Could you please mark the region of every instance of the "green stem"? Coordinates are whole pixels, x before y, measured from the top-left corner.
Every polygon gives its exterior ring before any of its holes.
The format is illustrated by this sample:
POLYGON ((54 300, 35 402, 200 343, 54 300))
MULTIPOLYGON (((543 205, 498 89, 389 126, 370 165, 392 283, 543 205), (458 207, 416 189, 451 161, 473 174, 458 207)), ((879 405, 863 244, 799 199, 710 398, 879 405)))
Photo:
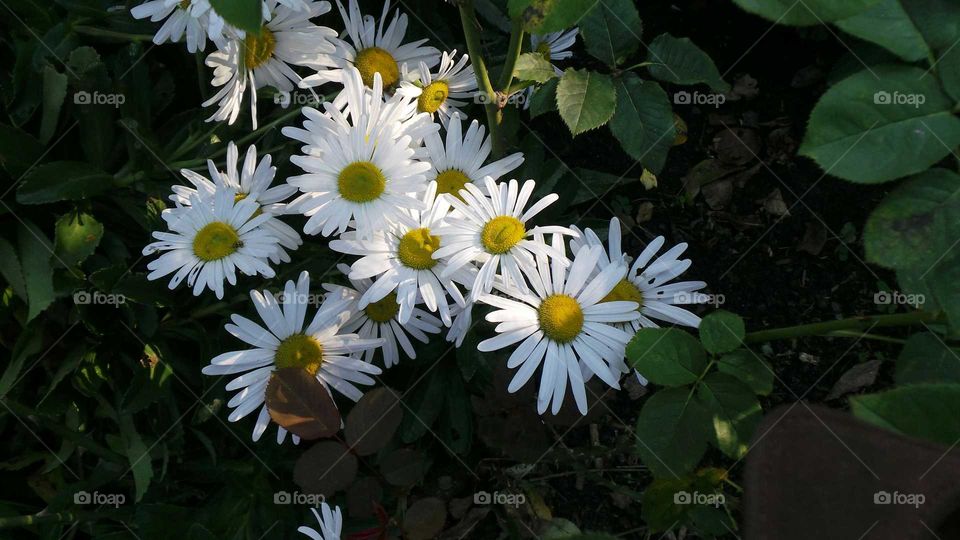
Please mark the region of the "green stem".
POLYGON ((511 34, 506 57, 497 88, 504 91, 510 86, 513 80, 513 74, 517 60, 521 54, 524 32, 521 19, 517 18, 512 24, 511 34))
POLYGON ((744 343, 759 343, 778 340, 809 336, 827 335, 833 332, 855 330, 867 331, 873 328, 885 327, 908 326, 937 322, 941 319, 941 313, 937 312, 913 311, 912 312, 883 315, 872 315, 779 328, 748 333, 744 339, 744 343))
POLYGON ((101 37, 137 42, 144 41, 151 41, 154 36, 141 34, 132 34, 83 25, 73 26, 73 30, 80 34, 101 37))
POLYGON ((502 156, 504 152, 504 144, 497 120, 498 106, 497 94, 493 88, 481 50, 481 46, 479 34, 479 24, 475 15, 473 0, 463 0, 458 4, 460 16, 468 51, 477 80, 480 92, 485 95, 484 106, 493 149, 494 159, 502 156))
POLYGON ((864 339, 890 343, 905 344, 907 340, 882 335, 863 332, 852 330, 839 330, 825 334, 826 337, 847 337, 859 339, 864 339))

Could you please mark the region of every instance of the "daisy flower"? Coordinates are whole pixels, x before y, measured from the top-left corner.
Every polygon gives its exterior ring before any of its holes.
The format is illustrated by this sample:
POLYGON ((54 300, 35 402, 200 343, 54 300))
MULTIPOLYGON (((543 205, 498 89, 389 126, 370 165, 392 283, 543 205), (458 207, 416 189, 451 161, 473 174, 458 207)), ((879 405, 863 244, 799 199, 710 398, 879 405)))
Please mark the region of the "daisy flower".
MULTIPOLYGON (((363 339, 383 338, 382 350, 385 368, 389 368, 399 363, 401 349, 407 358, 416 359, 416 353, 408 335, 423 343, 429 343, 428 334, 438 334, 441 330, 442 324, 440 320, 419 308, 414 307, 410 319, 402 325, 398 319, 400 307, 396 293, 389 293, 380 300, 370 303, 362 309, 358 307, 360 299, 372 286, 372 281, 368 279, 349 279, 349 266, 341 264, 337 266, 341 272, 347 275, 352 287, 328 284, 324 284, 324 288, 329 292, 331 298, 342 298, 351 301, 351 317, 344 325, 345 331, 355 332, 363 339)), ((363 361, 373 363, 375 350, 366 350, 363 355, 363 361)))
POLYGON ((498 184, 486 176, 484 183, 491 199, 472 183, 467 183, 460 192, 461 200, 450 197, 448 201, 462 216, 448 216, 445 224, 433 231, 440 237, 442 246, 433 253, 434 259, 443 259, 447 265, 440 277, 447 280, 466 265, 477 262, 480 268, 470 288, 470 301, 475 301, 483 294, 491 292, 498 270, 506 287, 515 287, 525 293, 529 292, 520 270, 534 271, 536 265, 534 254, 558 256, 561 260, 558 264, 564 264, 565 256, 540 241, 529 238, 537 233, 551 233, 574 234, 568 228, 551 226, 527 230, 527 222, 559 198, 556 194, 549 194, 524 211, 535 186, 534 180, 527 180, 521 188, 516 180, 498 184))
MULTIPOLYGON (((669 282, 689 269, 692 260, 679 258, 687 248, 687 243, 678 244, 654 259, 665 243, 664 236, 659 236, 648 244, 632 263, 627 274, 603 301, 632 301, 637 303, 640 316, 622 327, 635 333, 641 328, 658 328, 657 321, 698 328, 701 318, 677 305, 702 303, 701 295, 697 291, 707 286, 703 281, 669 282)), ((619 220, 614 217, 610 223, 607 246, 599 263, 600 268, 613 263, 631 264, 631 259, 621 251, 622 232, 619 220)), ((603 247, 602 241, 590 228, 583 231, 574 226, 570 227, 578 234, 570 239, 571 249, 577 251, 582 245, 603 247)), ((640 382, 646 385, 647 379, 637 372, 640 382)), ((628 371, 624 362, 621 370, 628 371)))
POLYGON ((472 311, 474 306, 474 302, 467 302, 465 306, 453 305, 451 311, 453 319, 446 336, 446 341, 454 343, 457 348, 461 346, 467 333, 472 326, 472 311))
MULTIPOLYGON (((578 251, 568 269, 557 258, 538 255, 536 267, 524 270, 534 292, 526 295, 517 290, 505 289, 510 298, 488 294, 481 296, 480 301, 498 309, 485 316, 487 321, 497 323, 495 331, 500 335, 480 342, 477 349, 482 352, 494 351, 519 343, 509 357, 508 368, 520 367, 508 387, 508 392, 514 393, 527 382, 539 366, 543 364, 538 394, 538 413, 543 414, 552 403, 552 413, 557 414, 561 408, 568 381, 578 408, 583 415, 587 413, 587 405, 583 375, 586 367, 613 388, 618 389, 619 372, 615 364, 622 359, 631 334, 615 327, 609 323, 628 322, 638 317, 637 303, 629 301, 601 302, 626 275, 627 267, 623 263, 610 264, 596 273, 597 264, 604 252, 601 246, 589 246, 578 251)), ((563 251, 563 238, 559 235, 553 235, 553 247, 563 251)))
MULTIPOLYGON (((287 184, 271 187, 277 169, 272 164, 272 157, 267 153, 258 164, 255 144, 249 147, 242 165, 238 171, 238 148, 232 140, 228 145, 225 171, 218 170, 212 160, 208 160, 209 179, 201 174, 188 169, 181 169, 181 173, 194 187, 175 185, 170 199, 179 207, 166 211, 175 216, 179 208, 190 206, 192 196, 199 195, 201 199, 211 200, 214 193, 219 189, 232 189, 235 193, 235 200, 249 199, 258 203, 260 212, 276 216, 284 214, 286 205, 284 201, 296 192, 296 188, 287 184)), ((291 260, 285 249, 296 250, 302 243, 300 236, 293 228, 278 219, 273 219, 264 223, 263 227, 276 238, 279 245, 277 251, 269 259, 275 264, 291 260)))
POLYGON ((358 306, 360 310, 394 292, 399 304, 398 321, 402 324, 408 323, 415 307, 421 300, 430 312, 438 312, 446 327, 452 324, 451 308, 447 300, 448 292, 457 305, 464 306, 465 301, 455 282, 472 283, 474 268, 466 267, 446 278, 439 277, 446 271, 446 264, 431 256, 441 245, 441 239, 431 231, 442 223, 449 209, 446 198, 436 198, 436 182, 430 182, 422 200, 427 210, 410 212, 411 223, 401 222, 391 224, 386 230, 377 232, 368 240, 359 240, 354 232, 343 233, 340 238, 330 242, 329 247, 335 251, 362 257, 351 265, 350 279, 376 278, 375 283, 360 297, 358 306))
MULTIPOLYGON (((573 53, 569 49, 574 45, 579 29, 575 28, 569 30, 550 33, 541 35, 537 34, 531 34, 530 38, 531 50, 543 56, 553 67, 557 76, 562 76, 563 72, 554 62, 572 57, 573 53)), ((524 110, 530 107, 530 99, 536 90, 534 86, 529 86, 525 91, 524 110)))
POLYGON ((234 190, 224 189, 217 191, 208 202, 197 195, 191 197, 189 207, 177 212, 176 219, 167 219, 170 232, 154 232, 153 237, 159 240, 143 248, 143 255, 164 252, 161 256, 149 263, 147 267, 151 272, 146 277, 151 281, 173 273, 168 288, 175 289, 185 277, 188 285, 193 287, 193 295, 198 296, 206 287, 215 292, 217 298, 223 298, 225 278, 231 285, 236 285, 236 269, 247 276, 259 274, 267 278, 274 277, 274 272, 267 259, 279 249, 278 242, 265 225, 275 217, 266 213, 258 214, 259 206, 256 201, 244 199, 236 201, 234 190))
POLYGON ((157 46, 167 41, 178 42, 186 35, 187 49, 192 53, 204 50, 208 36, 216 42, 223 42, 223 29, 226 23, 211 7, 208 0, 150 0, 130 9, 131 16, 137 19, 149 18, 151 22, 165 21, 152 39, 157 46))
POLYGON ((323 501, 319 512, 314 508, 310 508, 319 523, 319 531, 307 526, 302 526, 297 529, 298 532, 307 536, 313 540, 340 540, 341 536, 342 522, 342 516, 340 508, 335 506, 331 509, 330 505, 323 501))
MULTIPOLYGON (((291 161, 307 173, 289 178, 288 182, 304 193, 290 205, 309 218, 304 228, 304 233, 328 236, 334 232, 343 233, 351 225, 355 228, 359 239, 368 239, 377 231, 385 230, 390 224, 400 222, 415 223, 410 217, 410 211, 423 211, 427 208, 417 196, 426 189, 425 173, 431 168, 429 164, 415 160, 411 135, 395 136, 396 132, 390 131, 383 137, 384 129, 370 124, 369 120, 379 115, 380 102, 362 107, 351 113, 350 122, 329 122, 316 117, 304 124, 305 130, 282 130, 288 136, 308 141, 305 155, 292 156, 291 161)), ((354 69, 354 75, 345 78, 349 86, 360 82, 354 69)), ((379 74, 375 85, 379 90, 379 74)))
MULTIPOLYGON (((250 345, 250 349, 222 353, 201 370, 207 375, 243 374, 226 383, 226 391, 240 390, 227 404, 233 410, 227 419, 234 423, 259 408, 259 413, 253 432, 253 441, 259 440, 271 420, 265 401, 267 386, 274 370, 281 368, 299 367, 314 375, 329 393, 332 389, 354 401, 359 400, 363 393, 353 384, 372 385, 375 381, 368 375, 380 375, 381 369, 351 357, 352 354, 373 350, 382 345, 384 340, 361 338, 342 329, 349 301, 341 298, 330 299, 321 305, 310 323, 305 326, 305 318, 310 297, 308 272, 302 272, 297 281, 288 280, 279 299, 268 291, 250 291, 250 296, 265 327, 235 313, 225 328, 233 336, 250 345)), ((277 438, 278 443, 282 442, 287 432, 280 426, 277 438)), ((294 443, 300 439, 294 435, 294 443)))
POLYGON ((482 179, 486 177, 496 180, 520 166, 524 160, 523 154, 518 152, 484 165, 491 152, 492 144, 491 138, 485 136, 485 127, 476 120, 472 121, 463 135, 459 112, 453 112, 447 128, 445 145, 438 132, 429 134, 424 139, 426 153, 424 160, 432 165, 426 176, 428 180, 436 180, 439 194, 447 194, 459 198, 459 193, 469 182, 483 186, 482 179))
POLYGON ((401 82, 397 92, 416 100, 418 112, 436 114, 445 127, 452 113, 461 111, 457 108, 468 104, 463 99, 472 99, 478 89, 478 85, 472 66, 468 65, 469 57, 465 53, 459 61, 453 62, 457 51, 442 52, 438 73, 433 74, 424 62, 419 62, 416 72, 410 72, 407 64, 402 65, 401 82))
POLYGON ((267 7, 273 15, 261 28, 258 33, 246 33, 243 38, 227 40, 218 50, 207 57, 206 64, 214 69, 212 85, 221 89, 203 104, 204 107, 216 104, 218 109, 207 121, 224 121, 233 124, 239 115, 244 94, 249 86, 251 114, 253 129, 257 129, 257 89, 269 85, 283 92, 292 92, 302 78, 289 66, 296 65, 318 68, 325 63, 325 55, 334 51, 334 45, 329 41, 337 35, 332 29, 315 25, 309 19, 330 11, 330 3, 325 1, 311 2, 309 11, 294 11, 283 5, 277 5, 277 0, 266 0, 267 7))
POLYGON ((336 50, 327 57, 328 62, 323 65, 328 68, 306 78, 302 85, 308 87, 318 86, 328 82, 342 82, 348 68, 353 67, 359 70, 364 83, 368 88, 373 86, 375 74, 380 74, 384 88, 391 90, 400 82, 401 68, 404 64, 417 65, 422 61, 430 69, 439 62, 439 50, 424 45, 427 40, 423 39, 409 43, 403 44, 409 19, 397 9, 390 24, 384 28, 390 7, 390 0, 385 1, 379 24, 372 16, 365 16, 361 13, 357 0, 350 0, 347 10, 339 0, 337 4, 345 25, 343 38, 334 40, 336 50))

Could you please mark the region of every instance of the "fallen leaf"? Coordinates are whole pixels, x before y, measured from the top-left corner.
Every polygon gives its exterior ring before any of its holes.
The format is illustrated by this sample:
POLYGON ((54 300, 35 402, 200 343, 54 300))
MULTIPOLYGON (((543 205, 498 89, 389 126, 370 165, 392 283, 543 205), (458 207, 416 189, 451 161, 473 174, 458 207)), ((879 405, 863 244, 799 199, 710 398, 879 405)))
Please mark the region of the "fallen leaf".
POLYGON ((266 389, 266 404, 270 417, 278 424, 287 430, 303 439, 310 440, 332 436, 340 429, 341 421, 338 409, 326 388, 307 370, 297 367, 278 369, 272 373, 266 389))
POLYGON ((357 458, 342 444, 336 441, 320 441, 302 454, 295 464, 293 474, 295 483, 305 492, 322 494, 329 499, 338 491, 349 487, 356 477, 358 466, 357 458))
POLYGON ((776 188, 763 199, 757 202, 761 202, 765 211, 769 214, 779 217, 789 217, 790 213, 788 208, 782 197, 782 194, 779 188, 776 188))
POLYGON ((715 136, 712 142, 712 148, 719 160, 729 165, 742 166, 754 160, 760 151, 760 140, 755 130, 739 127, 723 129, 715 136))
POLYGON ((649 190, 657 187, 657 178, 655 174, 648 169, 644 169, 640 179, 646 190, 649 190))
POLYGON ((818 221, 811 221, 806 224, 806 229, 803 237, 798 245, 798 251, 806 252, 815 256, 819 255, 828 238, 826 228, 818 221))
POLYGON ((386 446, 401 423, 403 415, 395 393, 390 388, 382 387, 367 392, 357 403, 348 415, 345 422, 344 435, 347 443, 357 455, 363 456, 375 453, 386 446))
POLYGON ((385 479, 392 485, 403 487, 408 487, 417 483, 423 476, 425 467, 423 455, 419 451, 405 448, 401 448, 392 452, 382 459, 380 463, 380 467, 385 479))
POLYGON ((637 212, 635 218, 636 223, 644 223, 650 221, 653 217, 654 206, 652 202, 644 201, 637 206, 637 212))
POLYGON ((731 199, 733 190, 733 183, 729 180, 724 179, 707 184, 700 189, 705 201, 712 210, 719 210, 725 208, 731 199))
POLYGON ((845 372, 837 381, 825 399, 827 401, 839 398, 847 394, 855 392, 872 385, 876 380, 880 368, 882 364, 882 360, 872 360, 855 365, 845 372))
POLYGON ((441 499, 430 497, 416 500, 406 511, 403 522, 405 537, 409 540, 425 540, 435 538, 442 530, 445 523, 447 514, 445 504, 441 499))

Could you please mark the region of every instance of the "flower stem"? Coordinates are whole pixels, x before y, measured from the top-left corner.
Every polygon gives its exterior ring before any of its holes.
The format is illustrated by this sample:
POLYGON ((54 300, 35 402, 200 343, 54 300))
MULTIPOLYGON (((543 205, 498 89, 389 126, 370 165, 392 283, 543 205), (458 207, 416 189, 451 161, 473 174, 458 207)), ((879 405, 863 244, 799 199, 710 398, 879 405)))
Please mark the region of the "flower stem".
POLYGON ((513 21, 512 26, 510 40, 504 65, 501 72, 497 88, 504 92, 509 88, 513 80, 513 74, 516 63, 521 53, 524 34, 522 22, 519 18, 513 21))
POLYGON ((943 315, 939 312, 911 311, 912 312, 881 315, 860 316, 842 319, 753 332, 747 334, 744 340, 745 343, 757 343, 808 336, 821 336, 840 331, 858 330, 865 331, 874 328, 887 327, 910 326, 941 321, 943 315))
POLYGON ((75 31, 80 34, 126 41, 140 42, 141 41, 151 41, 154 36, 142 34, 133 34, 95 27, 82 25, 78 25, 71 28, 75 31))
POLYGON ((480 91, 485 98, 483 103, 492 142, 494 158, 503 155, 504 149, 504 144, 497 120, 497 94, 493 88, 481 50, 481 45, 479 35, 479 24, 475 15, 473 0, 462 0, 458 6, 469 56, 475 73, 480 91))

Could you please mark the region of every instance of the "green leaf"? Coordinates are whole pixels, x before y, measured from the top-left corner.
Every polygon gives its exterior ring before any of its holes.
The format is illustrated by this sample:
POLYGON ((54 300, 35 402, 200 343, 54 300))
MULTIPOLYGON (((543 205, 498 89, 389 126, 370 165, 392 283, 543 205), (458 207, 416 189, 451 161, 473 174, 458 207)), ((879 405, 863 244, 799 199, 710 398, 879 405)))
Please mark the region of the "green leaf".
POLYGON ((535 81, 539 83, 543 83, 557 77, 556 72, 551 63, 538 53, 524 53, 519 56, 514 71, 514 76, 518 79, 524 81, 535 81))
POLYGON ((850 397, 851 410, 855 416, 875 425, 904 434, 949 445, 955 444, 960 437, 960 424, 956 417, 956 411, 960 409, 960 384, 918 384, 904 386, 880 393, 850 397))
POLYGON ((943 87, 946 92, 956 103, 960 103, 960 51, 956 48, 952 48, 942 52, 938 59, 937 67, 943 87))
POLYGON ((14 178, 19 178, 35 164, 42 154, 44 149, 42 144, 36 138, 16 127, 0 124, 0 165, 14 178))
POLYGON ((607 0, 597 3, 580 23, 581 32, 588 52, 611 67, 615 67, 636 51, 641 41, 642 31, 642 23, 634 3, 629 0, 607 0))
POLYGON ((566 70, 557 87, 557 104, 561 116, 573 135, 577 135, 603 125, 613 116, 616 105, 616 91, 609 76, 584 70, 576 70, 571 68, 566 70))
POLYGON ((735 314, 724 310, 717 310, 704 317, 699 327, 700 339, 705 349, 712 354, 720 354, 732 351, 740 347, 745 336, 745 326, 743 320, 735 314))
POLYGON ((556 91, 560 79, 554 78, 535 91, 530 98, 530 117, 534 118, 548 112, 557 110, 556 91))
POLYGON ((15 199, 22 204, 42 204, 64 200, 77 200, 84 199, 103 192, 113 187, 113 179, 111 175, 87 163, 68 161, 61 161, 44 164, 34 169, 24 180, 17 190, 15 199))
POLYGON ((211 7, 228 23, 247 32, 259 33, 261 26, 261 4, 260 0, 210 0, 211 7))
POLYGON ((928 332, 911 335, 900 353, 896 363, 894 379, 899 385, 922 383, 960 383, 960 353, 949 348, 938 335, 928 332))
POLYGON ((721 357, 717 362, 718 371, 735 377, 751 388, 755 394, 767 395, 773 390, 774 373, 767 363, 761 358, 751 351, 746 349, 739 349, 721 357))
POLYGON ((39 353, 43 346, 43 336, 40 327, 42 320, 38 320, 32 324, 27 325, 18 335, 14 344, 9 363, 0 378, 0 399, 4 398, 20 379, 23 367, 27 359, 39 353))
POLYGON ((849 18, 842 19, 835 22, 837 26, 852 35, 884 47, 909 62, 913 62, 929 58, 930 50, 921 33, 904 9, 900 0, 879 0, 874 6, 849 18))
POLYGON ((762 409, 751 389, 732 376, 722 373, 711 373, 706 376, 698 387, 698 396, 704 406, 712 416, 713 430, 713 442, 728 458, 739 459, 746 454, 750 440, 762 415, 762 409))
POLYGON ((653 383, 666 386, 679 386, 695 382, 707 367, 706 353, 700 343, 691 334, 675 328, 641 328, 627 346, 626 355, 629 364, 636 369, 646 378, 653 383))
POLYGON ((0 237, 0 273, 13 290, 15 294, 25 301, 27 300, 26 286, 19 259, 14 247, 4 238, 0 237))
POLYGON ((801 1, 789 0, 733 0, 737 5, 749 12, 766 18, 779 24, 801 26, 816 25, 850 17, 867 9, 876 4, 878 0, 805 0, 801 1))
POLYGON ((884 198, 870 216, 864 228, 864 244, 867 261, 891 268, 915 267, 928 268, 935 264, 960 236, 960 175, 946 169, 935 168, 923 172, 909 179, 884 198))
POLYGON ((508 12, 511 18, 522 19, 525 31, 532 33, 543 34, 560 31, 575 26, 584 15, 594 4, 597 0, 508 0, 508 12))
POLYGON ((664 389, 648 398, 640 412, 636 425, 637 451, 643 462, 656 477, 681 475, 693 469, 697 464, 705 451, 712 432, 710 415, 697 400, 693 399, 689 387, 664 389))
POLYGON ((799 153, 812 158, 829 174, 858 183, 880 183, 923 171, 950 153, 951 149, 960 145, 960 120, 952 113, 953 103, 940 89, 936 80, 920 68, 900 65, 886 65, 864 70, 837 83, 823 95, 811 114, 806 135, 799 153))
POLYGON ((659 84, 653 81, 644 81, 636 75, 629 72, 615 79, 617 98, 616 112, 610 123, 611 131, 622 147, 632 158, 640 162, 643 167, 657 174, 662 170, 676 134, 676 129, 671 105, 667 96, 659 84))
POLYGON ((153 474, 150 450, 144 442, 135 427, 132 415, 128 414, 121 414, 118 420, 125 448, 125 453, 130 463, 130 467, 133 473, 135 488, 135 502, 139 502, 149 487, 153 474))
POLYGON ((27 320, 31 320, 47 308, 54 301, 53 279, 53 271, 51 263, 52 247, 43 232, 33 225, 28 223, 22 223, 18 228, 18 241, 29 306, 27 320))
POLYGON ((84 213, 71 213, 60 216, 55 227, 55 253, 63 263, 69 266, 75 265, 83 261, 93 253, 103 236, 104 228, 92 215, 84 213))
POLYGON ((647 59, 651 64, 648 68, 652 76, 663 81, 683 85, 706 83, 714 90, 720 92, 728 91, 731 87, 722 78, 716 66, 711 58, 688 38, 678 38, 666 33, 658 36, 649 46, 649 54, 647 59))
POLYGON ((49 65, 44 67, 43 76, 43 105, 39 139, 45 144, 50 141, 57 127, 60 111, 66 96, 67 84, 67 76, 57 71, 49 65))
POLYGON ((960 37, 960 4, 952 0, 902 0, 902 6, 908 13, 914 24, 919 28, 930 47, 935 50, 945 50, 953 46, 960 37))
POLYGON ((641 502, 641 517, 652 532, 664 532, 684 522, 690 506, 677 503, 676 496, 683 492, 689 492, 691 488, 691 479, 686 475, 680 478, 670 477, 655 478, 644 491, 641 502))

